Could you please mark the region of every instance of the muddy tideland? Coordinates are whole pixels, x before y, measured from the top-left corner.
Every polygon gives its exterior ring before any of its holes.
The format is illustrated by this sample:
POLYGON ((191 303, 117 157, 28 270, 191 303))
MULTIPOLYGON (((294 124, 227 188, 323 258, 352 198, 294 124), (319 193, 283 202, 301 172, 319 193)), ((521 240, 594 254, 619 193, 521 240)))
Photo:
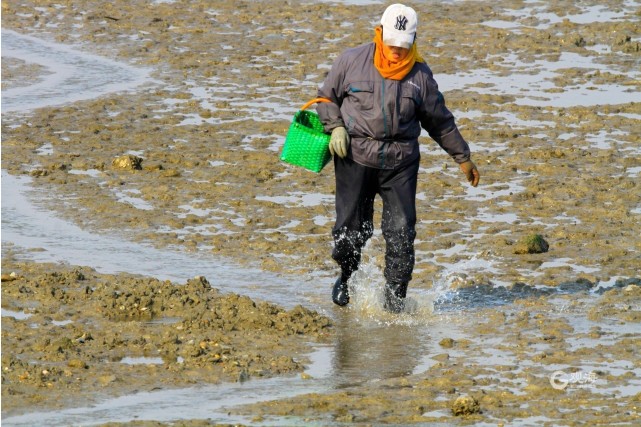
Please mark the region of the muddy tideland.
POLYGON ((316 174, 281 162, 278 158, 293 114, 312 97, 339 52, 369 40, 386 4, 378 1, 82 1, 2 1, 2 423, 8 425, 484 425, 639 425, 641 418, 641 18, 640 1, 412 1, 420 16, 418 48, 431 67, 482 174, 479 188, 469 187, 453 162, 426 135, 422 139, 415 269, 405 313, 391 316, 380 308, 384 242, 378 230, 366 248, 362 266, 350 282, 353 298, 347 309, 333 306, 329 295, 337 270, 330 257, 333 218, 333 165, 316 174))

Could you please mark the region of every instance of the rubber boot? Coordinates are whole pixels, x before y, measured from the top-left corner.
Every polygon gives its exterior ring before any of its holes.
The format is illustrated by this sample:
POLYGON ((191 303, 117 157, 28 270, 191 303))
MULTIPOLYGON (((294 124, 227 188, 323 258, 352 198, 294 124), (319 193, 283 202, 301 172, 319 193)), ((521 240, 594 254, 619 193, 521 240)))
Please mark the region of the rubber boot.
POLYGON ((385 310, 391 313, 399 313, 403 311, 405 304, 405 300, 407 288, 407 283, 386 283, 384 290, 384 301, 383 306, 385 310))
POLYGON ((345 280, 340 276, 336 281, 333 287, 332 295, 332 299, 335 304, 340 306, 344 306, 348 304, 350 299, 349 294, 348 286, 347 284, 347 280, 345 280))

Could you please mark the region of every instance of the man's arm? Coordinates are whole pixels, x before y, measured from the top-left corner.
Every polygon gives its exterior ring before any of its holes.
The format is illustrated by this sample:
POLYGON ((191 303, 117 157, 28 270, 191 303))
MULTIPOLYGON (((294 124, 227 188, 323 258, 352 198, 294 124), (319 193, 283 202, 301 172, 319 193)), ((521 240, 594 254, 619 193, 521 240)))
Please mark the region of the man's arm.
POLYGON ((480 175, 476 166, 470 159, 471 155, 469 146, 456 126, 454 116, 446 106, 444 97, 438 89, 438 85, 429 71, 426 85, 427 89, 420 111, 420 119, 421 125, 438 144, 444 150, 459 164, 461 171, 465 174, 468 181, 472 186, 476 187, 480 179, 480 175))
POLYGON ((319 104, 316 109, 327 133, 338 127, 345 127, 340 108, 343 102, 344 94, 343 90, 345 69, 344 64, 344 57, 340 56, 333 65, 322 86, 318 91, 318 96, 329 99, 332 102, 319 104))

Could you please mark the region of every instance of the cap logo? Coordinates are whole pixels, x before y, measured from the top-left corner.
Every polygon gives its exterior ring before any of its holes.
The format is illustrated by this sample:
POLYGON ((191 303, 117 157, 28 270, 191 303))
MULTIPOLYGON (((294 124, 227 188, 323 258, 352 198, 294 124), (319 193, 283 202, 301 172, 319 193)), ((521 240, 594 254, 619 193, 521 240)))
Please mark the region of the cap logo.
POLYGON ((397 30, 402 31, 406 31, 406 26, 408 22, 408 20, 405 16, 401 15, 398 15, 396 19, 396 23, 394 27, 397 30))

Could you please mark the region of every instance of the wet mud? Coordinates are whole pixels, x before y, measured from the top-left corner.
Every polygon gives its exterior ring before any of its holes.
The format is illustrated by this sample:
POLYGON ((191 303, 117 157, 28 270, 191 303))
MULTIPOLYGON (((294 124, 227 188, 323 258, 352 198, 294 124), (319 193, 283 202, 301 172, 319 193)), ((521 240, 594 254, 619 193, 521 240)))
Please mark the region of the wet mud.
MULTIPOLYGON (((531 297, 514 300, 509 308, 483 309, 467 313, 466 325, 462 325, 472 338, 446 337, 437 342, 441 351, 430 354, 432 365, 420 374, 400 376, 324 394, 312 393, 284 401, 269 401, 234 410, 241 414, 251 414, 269 420, 276 416, 289 421, 290 425, 303 425, 307 422, 317 422, 324 425, 476 425, 480 423, 496 425, 565 425, 636 424, 640 419, 641 385, 638 380, 639 359, 632 350, 640 344, 638 295, 641 291, 641 280, 631 284, 621 283, 598 298, 573 293, 551 297, 531 297), (552 313, 559 308, 568 316, 576 316, 574 320, 552 313), (580 320, 587 311, 590 321, 580 320)), ((398 363, 397 359, 390 358, 387 363, 398 363)), ((455 323, 463 322, 459 319, 451 319, 455 323)))
POLYGON ((2 379, 3 415, 31 407, 58 408, 95 402, 116 390, 119 395, 165 387, 169 384, 176 388, 201 384, 242 381, 286 374, 300 374, 307 363, 310 342, 327 342, 331 332, 331 319, 299 306, 288 311, 266 302, 255 302, 248 297, 230 293, 222 294, 204 277, 198 276, 182 284, 128 275, 102 275, 86 267, 66 267, 55 264, 13 263, 10 249, 3 254, 2 277, 3 319, 2 379))
MULTIPOLYGON (((524 424, 638 423, 641 392, 639 282, 641 259, 641 133, 641 71, 641 4, 633 1, 536 3, 510 1, 414 3, 423 23, 435 23, 418 34, 419 49, 430 66, 482 173, 479 189, 468 188, 456 165, 426 136, 423 140, 418 193, 417 263, 410 291, 429 291, 442 279, 458 292, 454 309, 464 314, 447 318, 468 335, 445 337, 424 373, 406 374, 332 391, 233 409, 260 424, 274 418, 292 424, 459 424, 520 422, 524 424), (509 294, 498 304, 476 305, 466 302, 524 285, 551 291, 509 294), (540 236, 548 246, 545 251, 527 249, 530 236, 540 236), (550 379, 554 371, 563 371, 556 383, 550 379), (530 84, 518 88, 518 77, 530 84)), ((2 170, 32 177, 34 186, 56 195, 39 203, 83 228, 187 252, 223 255, 242 265, 293 276, 322 276, 329 292, 336 270, 330 258, 333 211, 333 168, 330 163, 319 175, 279 162, 278 155, 294 111, 312 97, 339 51, 369 41, 383 5, 266 0, 236 3, 121 1, 2 2, 2 26, 150 70, 150 80, 134 90, 77 102, 2 115, 2 170)), ((217 293, 215 277, 175 284, 130 275, 106 276, 86 267, 34 264, 15 242, 2 252, 2 310, 20 315, 2 316, 2 416, 71 405, 79 397, 88 400, 162 387, 244 380, 255 376, 302 375, 311 343, 338 339, 334 319, 307 308, 286 309, 239 295, 217 293), (143 363, 122 363, 140 357, 143 363)), ((2 90, 38 83, 51 72, 41 65, 2 56, 2 90)), ((377 234, 369 245, 368 262, 382 266, 384 241, 377 234)), ((435 302, 435 316, 448 316, 447 302, 435 302)))
POLYGON ((48 74, 48 72, 43 66, 36 64, 30 64, 23 60, 9 57, 3 58, 2 61, 2 90, 17 87, 32 85, 39 82, 41 80, 41 76, 48 74))

